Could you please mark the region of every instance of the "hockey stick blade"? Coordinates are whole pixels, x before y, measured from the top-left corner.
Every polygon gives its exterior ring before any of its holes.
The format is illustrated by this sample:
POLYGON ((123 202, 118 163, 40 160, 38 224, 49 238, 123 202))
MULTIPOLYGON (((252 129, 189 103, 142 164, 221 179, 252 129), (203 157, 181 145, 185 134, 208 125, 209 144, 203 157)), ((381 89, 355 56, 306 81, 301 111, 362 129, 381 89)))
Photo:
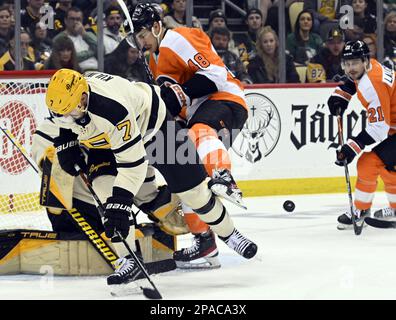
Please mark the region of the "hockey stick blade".
POLYGON ((370 226, 377 228, 387 229, 396 228, 396 221, 387 221, 368 217, 366 218, 365 219, 366 223, 370 226))
POLYGON ((358 223, 355 218, 355 220, 354 229, 355 235, 360 235, 363 229, 365 220, 364 217, 361 222, 361 225, 359 220, 358 223))
POLYGON ((141 288, 143 292, 144 296, 150 299, 153 299, 158 300, 162 299, 162 297, 158 290, 152 289, 145 287, 141 287, 141 288))

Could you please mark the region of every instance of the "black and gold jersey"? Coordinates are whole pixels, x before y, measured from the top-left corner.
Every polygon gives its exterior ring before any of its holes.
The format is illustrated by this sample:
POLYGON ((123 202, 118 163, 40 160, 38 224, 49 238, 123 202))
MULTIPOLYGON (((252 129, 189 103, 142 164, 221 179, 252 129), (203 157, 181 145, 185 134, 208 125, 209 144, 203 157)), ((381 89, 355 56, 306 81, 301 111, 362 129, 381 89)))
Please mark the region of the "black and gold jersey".
POLYGON ((88 119, 85 124, 72 123, 64 125, 77 134, 81 144, 88 148, 112 149, 116 159, 118 174, 113 186, 122 188, 136 194, 145 179, 148 163, 145 158, 146 154, 144 144, 152 139, 161 126, 165 118, 166 108, 160 97, 160 87, 140 82, 131 82, 118 76, 97 72, 86 72, 84 76, 89 86, 89 93, 86 119, 88 119))

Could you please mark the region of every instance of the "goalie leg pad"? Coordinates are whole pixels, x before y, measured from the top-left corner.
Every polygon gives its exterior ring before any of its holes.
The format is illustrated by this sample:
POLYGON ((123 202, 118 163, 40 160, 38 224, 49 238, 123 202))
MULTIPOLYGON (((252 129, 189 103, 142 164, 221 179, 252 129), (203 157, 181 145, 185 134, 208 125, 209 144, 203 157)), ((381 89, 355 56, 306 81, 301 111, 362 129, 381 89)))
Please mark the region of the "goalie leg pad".
POLYGON ((46 149, 44 158, 42 162, 42 179, 40 191, 40 204, 48 208, 62 209, 66 209, 70 210, 73 206, 73 191, 74 177, 69 175, 63 170, 61 168, 58 161, 54 147, 51 146, 46 149))
POLYGON ((156 197, 151 201, 147 203, 143 203, 137 206, 144 212, 149 216, 149 218, 158 223, 162 230, 171 235, 178 235, 185 234, 189 232, 189 230, 184 220, 180 206, 180 200, 175 194, 171 194, 167 185, 156 188, 156 197))

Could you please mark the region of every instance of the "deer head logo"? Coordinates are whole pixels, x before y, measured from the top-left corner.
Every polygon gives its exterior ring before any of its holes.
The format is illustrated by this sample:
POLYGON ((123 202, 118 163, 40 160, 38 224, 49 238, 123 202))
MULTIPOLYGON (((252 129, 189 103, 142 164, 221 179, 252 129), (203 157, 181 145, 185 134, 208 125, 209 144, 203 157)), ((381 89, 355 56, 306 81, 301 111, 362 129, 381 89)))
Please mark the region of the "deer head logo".
POLYGON ((264 157, 270 154, 275 147, 279 139, 280 133, 280 116, 274 104, 266 97, 257 93, 247 93, 246 98, 249 109, 249 116, 241 132, 241 135, 237 137, 232 147, 235 152, 241 157, 246 158, 249 162, 254 163, 260 161, 264 157))

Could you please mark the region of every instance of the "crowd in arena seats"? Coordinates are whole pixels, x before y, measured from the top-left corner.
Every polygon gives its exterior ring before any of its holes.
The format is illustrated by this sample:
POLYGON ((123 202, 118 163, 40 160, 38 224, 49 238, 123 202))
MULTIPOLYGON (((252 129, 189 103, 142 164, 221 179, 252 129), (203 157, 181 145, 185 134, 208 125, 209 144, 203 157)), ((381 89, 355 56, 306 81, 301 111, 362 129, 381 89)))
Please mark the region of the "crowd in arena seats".
MULTIPOLYGON (((15 14, 21 14, 21 47, 22 59, 20 68, 26 70, 34 70, 70 68, 81 72, 98 69, 97 8, 96 0, 21 0, 21 13, 14 12, 14 0, 0 0, 0 70, 15 70, 15 14), (46 13, 53 11, 53 19, 46 19, 46 13)), ((286 83, 309 82, 326 82, 337 81, 343 74, 340 57, 342 49, 346 41, 360 39, 366 42, 374 59, 377 55, 376 16, 376 0, 341 0, 337 1, 317 0, 285 0, 286 62, 286 83), (350 5, 353 9, 353 19, 339 10, 344 5, 350 5), (354 28, 344 29, 345 24, 354 28)), ((255 1, 245 0, 231 0, 248 13, 242 19, 244 26, 237 29, 231 28, 226 13, 221 10, 220 6, 205 16, 192 16, 192 27, 205 29, 214 47, 232 73, 245 84, 260 83, 279 83, 279 55, 278 22, 279 0, 261 0, 259 8, 253 7, 255 1)), ((130 80, 148 81, 143 67, 139 60, 139 52, 126 41, 127 28, 124 24, 124 16, 116 0, 104 0, 104 71, 122 76, 130 80)), ((170 29, 186 25, 186 0, 124 0, 131 12, 137 3, 145 2, 154 3, 163 20, 163 25, 170 29)), ((396 70, 396 0, 384 0, 384 49, 385 57, 384 64, 396 70)))

